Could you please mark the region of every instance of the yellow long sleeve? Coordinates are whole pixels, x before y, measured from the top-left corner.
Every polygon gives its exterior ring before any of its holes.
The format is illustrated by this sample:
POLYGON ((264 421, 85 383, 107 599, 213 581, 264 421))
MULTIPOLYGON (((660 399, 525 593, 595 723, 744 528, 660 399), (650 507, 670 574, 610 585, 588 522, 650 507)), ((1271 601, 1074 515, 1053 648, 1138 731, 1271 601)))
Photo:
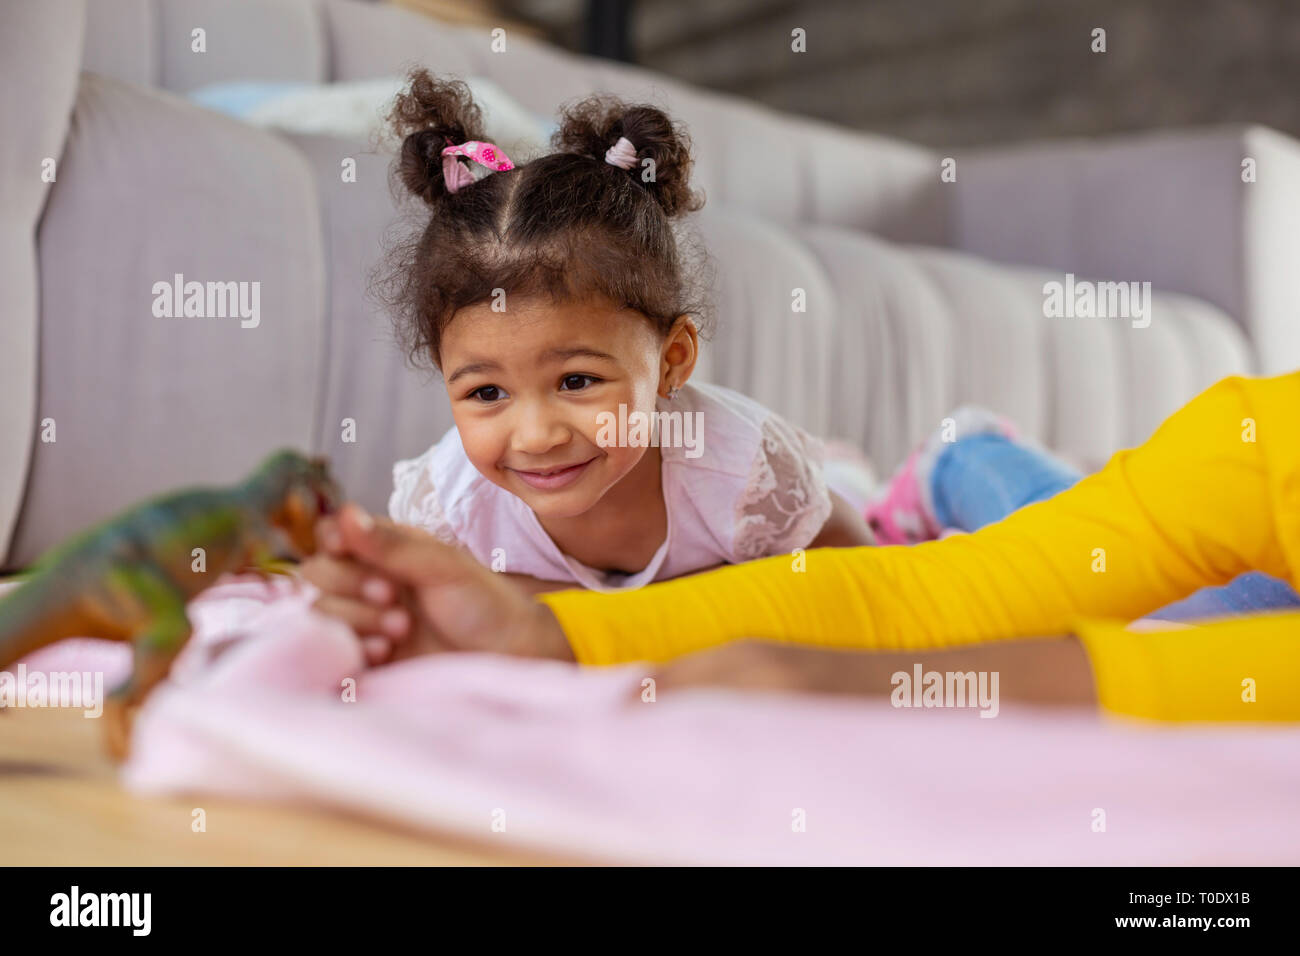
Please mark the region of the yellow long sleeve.
POLYGON ((1076 628, 1090 659, 1099 704, 1118 715, 1169 721, 1300 721, 1300 613, 1267 613, 1194 626, 1175 626, 1158 632, 1129 630, 1121 624, 1081 624, 1076 628))
POLYGON ((1206 585, 1224 584, 1243 571, 1259 570, 1297 583, 1300 549, 1300 372, 1268 379, 1229 378, 1217 383, 1167 420, 1145 445, 1116 454, 1104 469, 1048 501, 1035 504, 977 532, 915 546, 810 551, 801 556, 771 558, 619 594, 568 591, 542 596, 559 620, 579 661, 588 665, 666 659, 738 638, 753 637, 842 648, 910 649, 1067 632, 1080 618, 1136 618, 1206 585))

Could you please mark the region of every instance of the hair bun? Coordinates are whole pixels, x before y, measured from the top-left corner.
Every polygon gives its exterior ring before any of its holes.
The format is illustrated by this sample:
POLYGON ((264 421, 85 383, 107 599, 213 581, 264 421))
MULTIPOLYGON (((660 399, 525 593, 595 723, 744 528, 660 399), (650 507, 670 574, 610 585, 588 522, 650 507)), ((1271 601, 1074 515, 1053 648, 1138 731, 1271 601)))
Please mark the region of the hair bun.
MULTIPOLYGON (((669 217, 699 209, 703 204, 703 197, 689 188, 689 179, 692 163, 690 140, 683 127, 675 123, 660 109, 647 105, 629 105, 614 97, 595 95, 563 109, 559 128, 553 137, 553 146, 560 151, 581 155, 605 164, 607 152, 616 148, 620 139, 626 139, 635 151, 635 161, 625 172, 649 192, 669 217)), ((622 169, 622 163, 611 167, 622 169)))
POLYGON ((432 205, 449 194, 443 175, 441 151, 450 142, 455 144, 485 139, 481 109, 473 102, 469 87, 462 80, 440 80, 424 68, 410 71, 407 88, 396 99, 388 117, 390 128, 402 141, 395 172, 398 179, 412 194, 432 205))

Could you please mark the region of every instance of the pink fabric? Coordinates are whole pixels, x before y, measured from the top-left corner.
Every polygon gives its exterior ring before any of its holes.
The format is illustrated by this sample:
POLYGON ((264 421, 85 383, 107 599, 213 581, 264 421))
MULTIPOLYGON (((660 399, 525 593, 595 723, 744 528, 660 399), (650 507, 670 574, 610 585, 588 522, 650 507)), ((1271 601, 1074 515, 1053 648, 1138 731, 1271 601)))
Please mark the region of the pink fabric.
POLYGON ((884 545, 913 544, 938 537, 940 530, 924 508, 917 471, 920 452, 914 451, 890 481, 882 496, 868 504, 864 512, 864 517, 874 530, 879 544, 884 545))
MULTIPOLYGON (((441 833, 453 832, 509 848, 620 861, 845 864, 1294 864, 1300 861, 1300 819, 1293 807, 1300 786, 1300 730, 1286 726, 1234 728, 1121 724, 1084 712, 1033 710, 981 720, 974 711, 894 710, 885 701, 660 688, 652 704, 640 698, 648 666, 583 671, 570 665, 467 654, 423 657, 369 670, 349 628, 312 610, 309 585, 228 578, 191 603, 196 637, 140 713, 122 781, 138 793, 216 793, 293 803, 320 803, 441 833), (1107 832, 1092 831, 1094 807, 1106 811, 1107 832), (356 703, 341 701, 341 686, 356 679, 356 703), (806 815, 806 831, 791 828, 798 810, 806 815)), ((125 672, 126 647, 78 638, 28 657, 28 668, 67 669, 93 662, 125 672)))

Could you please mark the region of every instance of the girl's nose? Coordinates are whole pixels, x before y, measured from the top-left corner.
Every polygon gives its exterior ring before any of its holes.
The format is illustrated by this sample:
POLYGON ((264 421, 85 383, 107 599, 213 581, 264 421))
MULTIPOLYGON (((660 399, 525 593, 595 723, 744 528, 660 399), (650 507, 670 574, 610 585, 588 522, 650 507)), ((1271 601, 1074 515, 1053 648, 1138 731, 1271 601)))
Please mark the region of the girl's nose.
POLYGON ((542 409, 524 410, 517 420, 511 436, 511 448, 516 452, 528 455, 538 455, 543 454, 567 442, 570 437, 569 429, 560 418, 548 414, 542 409))

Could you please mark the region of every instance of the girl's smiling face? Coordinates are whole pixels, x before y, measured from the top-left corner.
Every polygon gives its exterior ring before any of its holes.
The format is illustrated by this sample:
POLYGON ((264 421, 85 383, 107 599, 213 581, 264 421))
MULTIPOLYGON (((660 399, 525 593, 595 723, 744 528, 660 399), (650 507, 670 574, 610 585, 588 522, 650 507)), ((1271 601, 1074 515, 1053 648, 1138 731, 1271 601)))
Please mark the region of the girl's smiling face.
POLYGON ((607 446, 598 443, 603 411, 619 417, 619 407, 652 416, 657 395, 684 383, 693 366, 697 348, 696 332, 689 319, 680 318, 665 340, 641 314, 622 310, 603 300, 555 302, 546 297, 512 297, 507 312, 496 312, 488 301, 459 310, 442 332, 439 356, 454 417, 467 457, 482 475, 523 500, 541 518, 569 518, 587 511, 640 463, 648 448, 607 446))

